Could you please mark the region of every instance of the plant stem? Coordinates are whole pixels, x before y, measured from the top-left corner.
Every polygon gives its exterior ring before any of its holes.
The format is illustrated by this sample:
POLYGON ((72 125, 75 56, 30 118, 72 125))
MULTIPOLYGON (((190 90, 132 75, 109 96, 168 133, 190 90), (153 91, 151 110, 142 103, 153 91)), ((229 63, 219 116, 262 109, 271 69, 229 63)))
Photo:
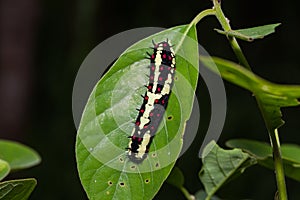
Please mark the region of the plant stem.
MULTIPOLYGON (((213 9, 209 9, 205 10, 199 13, 192 21, 189 25, 184 34, 182 35, 186 36, 189 31, 190 31, 191 27, 192 27, 199 23, 198 22, 204 18, 204 17, 212 15, 215 15, 215 10, 213 9)), ((177 53, 179 48, 180 48, 183 43, 183 42, 185 38, 185 37, 182 37, 178 44, 177 44, 174 52, 177 53)))
MULTIPOLYGON (((285 180, 284 170, 282 160, 278 130, 271 127, 268 124, 265 113, 266 113, 265 108, 261 103, 259 98, 257 97, 256 96, 256 100, 263 116, 267 127, 273 151, 274 169, 275 167, 276 178, 278 191, 278 195, 280 200, 287 200, 287 194, 285 180)), ((235 54, 241 65, 251 71, 251 68, 238 43, 235 37, 228 36, 228 39, 231 46, 235 54)), ((224 31, 230 31, 231 29, 228 19, 225 16, 221 8, 221 4, 220 0, 213 0, 214 8, 216 13, 215 14, 224 31)))
POLYGON ((215 9, 207 9, 201 12, 194 18, 190 24, 190 25, 194 25, 199 24, 197 23, 205 17, 211 15, 215 15, 215 9))
MULTIPOLYGON (((233 36, 228 36, 228 39, 234 52, 238 59, 241 65, 250 70, 251 70, 251 68, 239 45, 236 39, 237 38, 231 37, 233 36)), ((225 16, 221 8, 221 3, 217 0, 213 0, 214 6, 216 12, 216 16, 224 31, 230 31, 231 29, 229 22, 229 21, 225 16)))
POLYGON ((286 186, 285 181, 284 170, 282 160, 280 145, 279 137, 278 133, 278 129, 275 129, 274 132, 269 134, 270 136, 272 146, 273 150, 274 167, 275 169, 277 183, 279 199, 282 200, 286 200, 287 198, 286 186))
POLYGON ((195 197, 188 192, 186 188, 182 187, 180 187, 180 189, 186 198, 188 200, 195 200, 195 197))

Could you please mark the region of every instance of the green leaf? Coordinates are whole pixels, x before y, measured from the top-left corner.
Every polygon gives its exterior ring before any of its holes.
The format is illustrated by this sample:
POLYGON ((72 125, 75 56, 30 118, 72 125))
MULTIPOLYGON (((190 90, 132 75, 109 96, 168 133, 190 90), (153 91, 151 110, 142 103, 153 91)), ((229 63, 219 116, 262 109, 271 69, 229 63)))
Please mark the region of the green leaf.
MULTIPOLYGON (((290 160, 283 159, 283 164, 285 176, 289 177, 290 178, 299 182, 300 182, 300 170, 299 163, 295 163, 288 161, 290 160)), ((273 158, 269 157, 263 160, 258 160, 258 164, 271 170, 274 171, 274 165, 273 158)))
POLYGON ((275 23, 277 24, 273 24, 261 26, 250 28, 235 30, 225 31, 217 29, 214 29, 219 33, 228 36, 236 37, 237 38, 247 41, 251 42, 252 41, 255 39, 261 39, 270 34, 275 32, 275 28, 279 26, 281 24, 279 23, 275 23))
POLYGON ((0 159, 0 181, 8 175, 10 171, 10 167, 8 163, 5 161, 0 159))
POLYGON ((182 186, 183 188, 184 180, 184 176, 182 172, 178 167, 174 167, 166 181, 168 183, 180 189, 181 189, 182 186))
MULTIPOLYGON (((272 149, 270 145, 266 143, 252 140, 242 139, 233 139, 235 140, 230 140, 226 142, 226 145, 231 148, 239 148, 246 152, 247 152, 257 159, 259 164, 269 169, 274 170, 274 165, 272 157, 272 149)), ((284 144, 281 146, 283 165, 284 165, 284 169, 286 176, 295 180, 300 181, 300 159, 299 157, 300 153, 300 149, 299 145, 291 144, 284 144)))
POLYGON ((215 142, 216 141, 211 141, 204 149, 202 159, 203 165, 201 170, 199 174, 199 177, 204 186, 205 190, 208 195, 206 199, 208 199, 214 195, 220 187, 226 183, 234 177, 244 172, 245 169, 255 163, 250 157, 247 153, 243 153, 242 150, 238 149, 229 150, 225 150, 219 147, 215 142))
POLYGON ((32 178, 28 179, 23 179, 7 181, 0 183, 0 199, 3 200, 24 200, 28 199, 28 198, 34 189, 36 185, 36 180, 32 178))
POLYGON ((285 173, 287 176, 299 182, 300 182, 300 146, 295 144, 283 144, 281 147, 283 161, 285 173))
POLYGON ((182 144, 182 138, 186 122, 190 117, 196 85, 198 78, 198 46, 195 26, 182 25, 158 33, 138 42, 126 50, 96 85, 90 96, 81 120, 76 142, 76 156, 78 169, 81 181, 89 199, 136 199, 152 199, 168 176, 181 150, 182 144), (128 160, 126 148, 130 140, 127 138, 131 133, 134 126, 132 123, 138 114, 136 110, 142 103, 141 95, 145 92, 144 86, 148 80, 147 76, 148 72, 149 60, 145 59, 152 45, 152 38, 156 43, 168 40, 175 46, 176 62, 176 76, 166 113, 152 144, 147 158, 141 164, 135 164, 128 160))
POLYGON ((12 141, 4 140, 0 140, 0 159, 4 160, 9 163, 11 170, 18 170, 28 168, 36 165, 40 163, 41 160, 40 157, 36 151, 22 144, 12 141))
POLYGON ((267 143, 256 141, 244 139, 233 139, 226 142, 226 146, 230 147, 231 148, 237 148, 241 149, 255 157, 262 160, 267 158, 268 157, 272 157, 272 150, 271 146, 267 143))
POLYGON ((284 85, 272 83, 256 75, 250 71, 239 65, 230 61, 218 58, 210 58, 202 56, 201 55, 200 59, 203 64, 213 71, 219 71, 222 77, 228 81, 248 90, 252 92, 256 96, 259 103, 262 108, 263 113, 264 117, 268 130, 274 130, 278 128, 284 124, 284 122, 281 118, 282 114, 280 110, 281 107, 297 106, 300 104, 298 100, 300 97, 300 86, 296 85, 284 85))
POLYGON ((300 164, 300 146, 295 144, 284 144, 281 146, 282 156, 284 159, 294 163, 295 165, 300 164))
MULTIPOLYGON (((196 192, 195 196, 194 194, 196 200, 202 200, 206 199, 207 195, 205 191, 203 190, 198 190, 200 191, 196 192)), ((216 196, 214 196, 209 199, 211 200, 219 200, 221 199, 216 196)))

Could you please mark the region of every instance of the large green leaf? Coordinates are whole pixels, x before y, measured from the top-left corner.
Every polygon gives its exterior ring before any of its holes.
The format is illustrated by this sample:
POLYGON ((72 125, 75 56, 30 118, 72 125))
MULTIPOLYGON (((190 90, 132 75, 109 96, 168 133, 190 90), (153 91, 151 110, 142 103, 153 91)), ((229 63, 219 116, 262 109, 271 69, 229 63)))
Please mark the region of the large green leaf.
POLYGON ((261 39, 270 34, 275 32, 275 28, 279 26, 281 24, 279 23, 275 23, 277 24, 272 24, 266 25, 250 28, 236 30, 224 31, 217 29, 215 29, 218 33, 225 34, 223 35, 235 37, 249 42, 254 40, 255 39, 261 39))
POLYGON ((158 191, 170 172, 180 152, 182 145, 182 138, 186 122, 190 117, 196 85, 198 78, 198 46, 195 26, 183 25, 166 30, 138 42, 126 50, 96 85, 90 96, 81 120, 76 142, 76 155, 79 175, 89 199, 121 199, 152 199, 158 191), (148 157, 140 164, 135 164, 129 161, 125 148, 128 147, 129 140, 127 137, 131 134, 137 114, 136 108, 140 106, 142 102, 140 95, 144 95, 145 89, 143 85, 147 84, 147 79, 149 61, 145 59, 147 52, 151 52, 152 40, 156 42, 164 41, 167 39, 174 45, 176 57, 176 73, 175 82, 166 112, 162 122, 151 146, 148 157))
POLYGON ((242 152, 242 150, 238 149, 229 150, 225 150, 219 147, 215 142, 216 141, 212 141, 204 148, 203 152, 202 161, 203 165, 201 170, 199 174, 199 177, 204 186, 207 195, 206 199, 210 199, 220 187, 226 183, 234 177, 244 172, 246 168, 254 164, 256 162, 246 153, 242 152))
POLYGON ((0 140, 0 159, 4 160, 9 163, 11 170, 18 170, 28 168, 36 165, 40 163, 41 160, 39 155, 36 151, 31 148, 19 143, 12 141, 4 140, 0 140))
POLYGON ((36 180, 31 178, 29 179, 23 179, 7 181, 0 183, 0 199, 3 200, 24 200, 28 199, 28 198, 34 189, 36 185, 36 180))
MULTIPOLYGON (((257 159, 259 164, 269 169, 275 170, 274 169, 274 165, 272 155, 272 149, 270 145, 270 144, 258 141, 251 140, 245 139, 234 139, 226 142, 226 146, 233 148, 239 148, 246 152, 247 152, 257 159)), ((283 144, 281 147, 283 163, 285 172, 285 175, 297 181, 300 181, 300 147, 299 145, 291 144, 283 144)))
POLYGON ((273 131, 285 123, 281 118, 282 114, 280 110, 281 107, 297 106, 300 104, 298 100, 300 97, 300 86, 296 85, 284 85, 272 83, 268 81, 263 79, 252 72, 237 64, 223 59, 217 58, 210 58, 201 56, 201 61, 209 68, 214 71, 219 70, 222 77, 228 81, 233 83, 250 91, 255 95, 262 110, 267 127, 269 131, 273 131), (218 65, 216 70, 215 65, 218 65))
POLYGON ((0 181, 8 175, 10 171, 10 167, 8 163, 5 161, 0 159, 0 181))

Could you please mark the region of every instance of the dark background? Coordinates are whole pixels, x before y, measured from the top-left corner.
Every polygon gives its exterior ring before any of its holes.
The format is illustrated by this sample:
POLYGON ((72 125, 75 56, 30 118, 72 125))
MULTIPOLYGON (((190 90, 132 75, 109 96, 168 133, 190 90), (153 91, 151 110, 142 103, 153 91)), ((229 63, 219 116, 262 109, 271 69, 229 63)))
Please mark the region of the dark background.
MULTIPOLYGON (((37 177, 38 184, 31 199, 43 200, 64 199, 86 199, 77 174, 74 152, 76 131, 72 117, 72 90, 74 79, 82 61, 95 46, 105 39, 117 33, 133 28, 150 26, 167 28, 177 25, 189 23, 201 10, 212 7, 210 0, 160 1, 134 1, 66 0, 62 1, 48 0, 0 0, 0 137, 19 141, 36 149, 42 157, 42 163, 37 167, 15 174, 10 178, 23 177, 37 177)), ((269 80, 280 83, 300 83, 299 50, 300 38, 298 1, 257 1, 224 0, 223 9, 230 21, 233 28, 242 28, 279 22, 283 23, 276 32, 264 39, 252 43, 240 42, 255 73, 269 80)), ((226 82, 228 102, 228 113, 223 133, 218 143, 223 147, 226 140, 241 137, 260 140, 268 142, 268 136, 255 101, 250 93, 226 82)), ((223 188, 218 194, 227 199, 273 199, 276 190, 274 172, 257 166, 247 170, 243 175, 223 188)), ((233 60, 236 60, 225 37, 214 32, 212 28, 220 28, 216 20, 212 16, 202 21, 198 26, 198 35, 200 43, 210 54, 233 60)), ((200 145, 196 142, 178 162, 186 177, 186 186, 192 194, 202 187, 197 177, 201 165, 197 155, 200 145)), ((300 107, 282 109, 286 123, 280 130, 282 143, 300 143, 299 125, 300 107)), ((204 84, 200 83, 198 90, 201 111, 200 140, 207 127, 209 116, 207 91, 204 84)), ((181 193, 165 183, 155 199, 184 199, 181 193)), ((300 184, 287 178, 287 185, 290 199, 300 199, 300 184)))

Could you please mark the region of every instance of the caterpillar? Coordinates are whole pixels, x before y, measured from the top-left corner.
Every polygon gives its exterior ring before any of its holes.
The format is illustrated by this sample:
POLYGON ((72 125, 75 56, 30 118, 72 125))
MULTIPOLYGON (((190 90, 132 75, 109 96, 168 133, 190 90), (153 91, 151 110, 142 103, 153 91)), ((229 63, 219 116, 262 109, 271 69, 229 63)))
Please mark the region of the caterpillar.
POLYGON ((135 122, 135 125, 130 136, 127 138, 130 138, 129 144, 127 149, 128 151, 128 156, 131 161, 135 163, 140 163, 146 158, 150 148, 150 146, 167 107, 174 79, 176 67, 175 64, 175 55, 171 45, 168 40, 155 44, 153 40, 152 42, 154 46, 152 54, 146 53, 149 55, 150 63, 149 67, 150 71, 149 80, 148 85, 144 86, 148 89, 143 96, 143 102, 141 106, 138 110, 139 112, 135 122))

